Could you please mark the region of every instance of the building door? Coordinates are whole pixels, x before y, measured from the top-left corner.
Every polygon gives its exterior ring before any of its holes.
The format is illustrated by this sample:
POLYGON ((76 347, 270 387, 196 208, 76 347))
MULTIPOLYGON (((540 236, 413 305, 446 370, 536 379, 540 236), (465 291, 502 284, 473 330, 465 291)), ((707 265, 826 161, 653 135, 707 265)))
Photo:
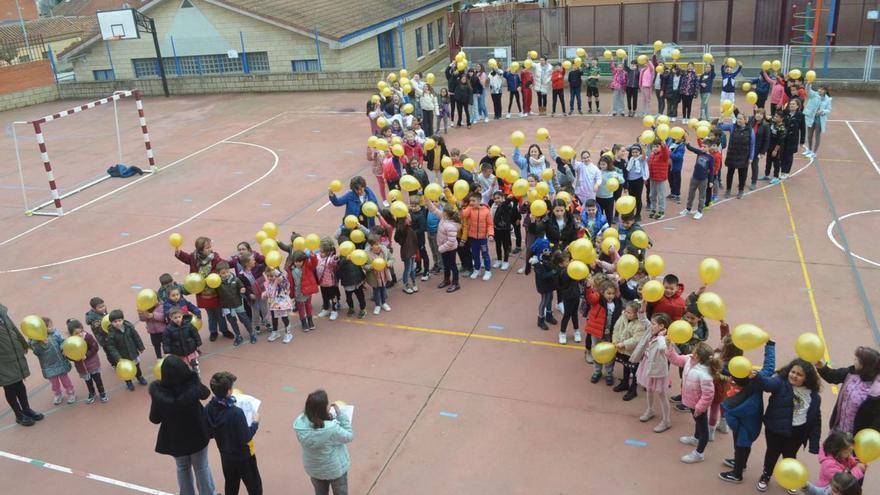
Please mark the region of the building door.
POLYGON ((785 0, 762 0, 756 4, 753 44, 760 45, 774 45, 778 43, 780 38, 780 31, 784 25, 784 16, 788 13, 785 0))
POLYGON ((394 38, 395 30, 390 30, 377 35, 378 42, 379 58, 380 68, 391 68, 395 67, 395 63, 394 38))

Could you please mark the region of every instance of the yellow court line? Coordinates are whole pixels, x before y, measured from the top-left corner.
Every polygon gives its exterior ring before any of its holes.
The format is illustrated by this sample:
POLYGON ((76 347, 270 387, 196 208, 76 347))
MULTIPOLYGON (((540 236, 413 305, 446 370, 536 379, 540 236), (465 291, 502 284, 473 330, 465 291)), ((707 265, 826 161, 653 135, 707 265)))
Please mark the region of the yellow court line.
MULTIPOLYGON (((830 358, 822 324, 815 298, 814 293, 800 241, 797 232, 794 218, 784 182, 780 182, 780 185, 789 219, 790 225, 794 240, 810 304, 816 326, 817 332, 824 346, 824 358, 826 363, 830 362, 830 358)), ((836 385, 831 388, 836 395, 839 390, 836 385)))
POLYGON ((365 321, 348 319, 344 319, 345 322, 359 325, 383 328, 390 328, 409 331, 461 337, 504 342, 549 347, 579 350, 585 350, 579 343, 573 346, 544 341, 513 338, 491 335, 459 331, 447 330, 396 324, 376 323, 365 321))

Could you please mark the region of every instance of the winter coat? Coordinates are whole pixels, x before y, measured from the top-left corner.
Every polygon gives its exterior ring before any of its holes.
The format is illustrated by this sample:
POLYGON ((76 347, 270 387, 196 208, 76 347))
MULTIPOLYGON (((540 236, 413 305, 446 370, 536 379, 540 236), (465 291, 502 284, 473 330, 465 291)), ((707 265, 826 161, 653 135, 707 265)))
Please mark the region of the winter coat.
POLYGON ((153 334, 161 334, 165 330, 166 320, 164 310, 164 304, 166 303, 160 301, 156 306, 146 311, 138 311, 138 320, 144 322, 148 333, 153 334))
POLYGON ((808 97, 803 111, 806 127, 811 128, 818 122, 821 131, 825 133, 827 120, 832 108, 832 98, 827 94, 821 97, 818 92, 813 89, 812 82, 806 86, 808 93, 808 97), (823 115, 817 115, 821 111, 823 115))
POLYGON ((591 222, 588 216, 587 208, 583 208, 581 215, 581 223, 587 231, 590 238, 595 240, 599 234, 608 226, 606 217, 602 208, 596 208, 596 214, 591 224, 591 222))
POLYGON ((124 319, 122 331, 117 329, 111 325, 108 332, 105 350, 112 361, 117 362, 122 359, 136 360, 141 352, 145 349, 142 341, 138 333, 133 324, 124 319))
MULTIPOLYGON (((794 409, 794 390, 787 377, 774 374, 770 376, 757 375, 755 378, 763 391, 771 393, 764 416, 764 424, 768 432, 770 432, 787 437, 791 436, 793 428, 792 424, 794 409)), ((810 391, 810 403, 807 413, 806 422, 807 434, 804 440, 804 446, 809 442, 809 452, 815 454, 819 451, 821 428, 821 395, 816 391, 810 391)))
POLYGON ((202 343, 197 330, 189 321, 185 320, 179 326, 173 323, 168 324, 163 335, 163 348, 166 353, 180 357, 185 357, 190 355, 198 349, 202 343))
POLYGON ((627 76, 626 71, 624 66, 620 64, 615 64, 614 58, 612 58, 611 62, 612 76, 611 90, 624 90, 626 86, 627 76))
POLYGON ((553 266, 550 262, 549 256, 545 255, 541 257, 538 263, 534 265, 536 290, 541 294, 551 293, 557 289, 558 279, 558 269, 553 266))
POLYGON ((682 73, 679 71, 669 71, 664 81, 663 88, 663 96, 667 98, 676 97, 680 94, 683 77, 682 73))
POLYGON ((638 67, 632 68, 627 67, 625 70, 626 72, 626 88, 638 88, 640 83, 640 70, 638 67))
MULTIPOLYGON (((220 304, 215 289, 207 287, 196 296, 198 307, 208 309, 219 308, 220 304)), ((183 251, 179 251, 174 255, 180 261, 188 265, 190 269, 190 273, 200 273, 199 257, 195 252, 189 253, 183 251)), ((203 277, 216 272, 216 265, 224 259, 216 252, 212 252, 212 257, 210 261, 210 268, 208 273, 201 273, 203 277)), ((94 335, 98 335, 97 330, 94 335)))
POLYGON ((685 300, 682 295, 685 289, 684 283, 679 283, 678 287, 672 297, 668 297, 664 294, 660 300, 649 304, 648 314, 652 316, 657 313, 665 313, 670 317, 670 321, 675 321, 681 319, 685 311, 685 300))
POLYGON ((318 263, 317 254, 311 253, 309 257, 303 262, 299 286, 296 286, 292 271, 293 271, 293 265, 287 268, 287 274, 290 285, 290 296, 293 297, 299 292, 302 296, 311 296, 319 291, 316 273, 316 268, 318 263))
POLYGON ((344 413, 332 420, 325 420, 322 428, 316 428, 304 414, 300 414, 293 423, 293 428, 302 447, 302 454, 304 469, 310 477, 321 480, 331 480, 336 479, 347 473, 350 467, 350 458, 346 445, 353 440, 353 430, 349 419, 344 413))
MULTIPOLYGON (((362 209, 363 203, 358 195, 353 191, 349 191, 340 197, 338 197, 334 194, 330 193, 330 202, 335 206, 345 206, 344 216, 353 215, 366 221, 365 225, 371 227, 374 223, 372 219, 366 218, 362 215, 362 209)), ((375 194, 369 187, 365 187, 365 201, 370 201, 378 205, 380 205, 375 194)))
POLYGON ((494 230, 510 231, 514 228, 514 224, 522 218, 517 207, 516 201, 513 197, 508 197, 499 205, 493 205, 493 220, 494 230))
POLYGON ((57 376, 67 374, 71 369, 71 365, 67 358, 62 354, 62 347, 64 339, 56 330, 48 334, 47 341, 44 342, 31 339, 30 344, 31 348, 36 356, 38 357, 42 372, 44 378, 48 379, 57 376))
POLYGON ((673 138, 667 138, 666 143, 670 150, 670 171, 681 172, 683 165, 684 156, 686 147, 684 142, 678 143, 671 139, 673 138))
POLYGON ((679 88, 682 95, 689 96, 694 96, 697 92, 698 79, 695 71, 689 70, 685 70, 682 74, 679 88))
POLYGON ((665 143, 661 143, 656 149, 659 150, 651 153, 648 162, 649 176, 650 180, 662 182, 667 180, 669 168, 669 158, 670 152, 665 143))
POLYGON ((522 82, 519 74, 509 72, 508 70, 503 73, 504 80, 505 79, 507 84, 507 88, 510 93, 515 92, 520 89, 522 82))
POLYGON ((97 340, 89 333, 84 331, 82 335, 87 345, 87 349, 85 357, 79 361, 74 361, 74 365, 78 373, 82 375, 94 373, 100 371, 100 359, 98 355, 99 346, 97 340))
POLYGON ((756 123, 755 118, 751 117, 748 122, 748 127, 751 128, 755 136, 754 158, 762 154, 766 154, 768 150, 770 138, 770 126, 766 119, 761 121, 760 123, 756 123))
POLYGON ((799 145, 803 145, 805 142, 806 132, 805 119, 804 114, 798 111, 793 114, 789 113, 786 114, 785 122, 786 128, 786 137, 784 149, 788 153, 792 153, 797 151, 799 145))
POLYGON ((358 286, 365 281, 365 275, 363 269, 352 262, 347 258, 340 258, 337 268, 337 278, 341 285, 350 287, 353 286, 358 286))
POLYGON ((192 315, 201 318, 201 312, 198 307, 197 307, 183 297, 181 297, 176 304, 170 300, 163 303, 163 314, 165 318, 166 324, 170 321, 170 314, 173 309, 178 309, 185 315, 192 315))
POLYGON ((456 87, 454 91, 454 96, 456 101, 466 103, 470 102, 472 98, 474 93, 471 87, 467 84, 463 84, 459 83, 456 87))
POLYGON ((727 123, 725 124, 719 124, 719 128, 728 132, 730 136, 728 149, 725 164, 731 168, 746 168, 749 164, 754 156, 755 142, 755 135, 751 128, 747 125, 741 127, 733 123, 727 123))
MULTIPOLYGON (((733 396, 724 400, 721 405, 726 421, 730 427, 733 434, 736 447, 750 447, 758 438, 762 429, 764 405, 763 400, 763 393, 757 382, 751 380, 744 389, 733 396)), ((774 373, 775 363, 775 346, 774 342, 768 342, 764 348, 764 356, 763 367, 759 373, 768 378, 774 373)))
POLYGON ((494 226, 490 209, 483 204, 476 208, 466 207, 460 213, 462 221, 467 225, 467 230, 466 234, 467 238, 475 239, 479 240, 486 239, 490 236, 494 236, 494 226))
POLYGON ((785 97, 785 89, 786 83, 784 79, 778 76, 773 79, 771 83, 770 98, 770 102, 778 107, 782 105, 784 101, 785 97))
POLYGON ((367 252, 368 256, 368 263, 364 267, 366 283, 371 287, 375 288, 380 287, 384 287, 387 282, 389 271, 387 267, 391 267, 393 263, 393 256, 389 249, 379 244, 381 252, 377 254, 371 249, 367 252), (378 258, 385 260, 386 264, 386 268, 380 272, 373 269, 372 262, 378 258))
POLYGON ((656 55, 652 57, 652 60, 645 64, 639 71, 639 88, 651 88, 653 85, 654 74, 656 61, 656 55))
POLYGON ((552 214, 546 215, 543 220, 544 226, 544 231, 547 238, 555 249, 563 249, 572 242, 577 239, 577 229, 574 218, 567 210, 564 215, 564 225, 560 230, 556 217, 552 214))
POLYGON ((613 301, 614 305, 614 309, 611 315, 608 315, 607 308, 608 303, 603 296, 588 286, 586 289, 586 300, 590 307, 587 319, 585 332, 601 340, 605 334, 606 324, 607 318, 611 319, 610 331, 612 334, 607 337, 613 337, 613 330, 617 320, 621 316, 623 303, 618 295, 613 301))
POLYGON ((699 80, 699 90, 700 94, 711 94, 714 81, 716 74, 713 67, 710 72, 704 72, 700 75, 699 80))
POLYGON ((406 219, 401 219, 397 221, 393 237, 400 247, 400 256, 403 261, 416 255, 418 251, 418 238, 414 229, 413 229, 410 221, 406 219))
POLYGON ((221 400, 214 396, 205 408, 205 412, 210 435, 215 439, 221 458, 236 461, 247 460, 251 456, 248 444, 258 430, 259 424, 255 421, 248 425, 244 411, 235 405, 234 397, 229 397, 221 400))
POLYGON ((460 229, 460 224, 445 218, 441 212, 432 201, 426 201, 426 205, 430 211, 441 219, 438 225, 437 232, 437 237, 438 251, 442 253, 446 252, 455 251, 458 247, 458 241, 457 237, 460 229))
POLYGON ((450 156, 445 143, 425 152, 425 159, 427 168, 431 171, 440 170, 443 168, 441 162, 443 156, 450 156))
POLYGON ((766 71, 762 71, 758 78, 752 79, 751 82, 754 87, 754 91, 760 96, 764 96, 765 98, 770 94, 771 87, 773 80, 766 71))
POLYGON ((676 350, 674 346, 669 346, 666 351, 667 359, 674 365, 682 368, 683 372, 681 380, 681 391, 682 403, 695 411, 694 415, 698 415, 706 413, 712 402, 715 393, 713 378, 708 367, 695 361, 691 355, 682 356, 676 350))
POLYGON ((842 461, 831 455, 826 454, 823 448, 820 447, 818 457, 820 468, 820 472, 816 487, 830 487, 832 479, 837 473, 846 472, 850 473, 857 479, 862 479, 865 473, 859 467, 859 461, 854 455, 850 455, 846 460, 842 461))
MULTIPOLYGON (((91 329, 94 336, 102 348, 105 346, 106 338, 106 333, 102 327, 102 320, 108 313, 99 313, 93 309, 90 309, 85 315, 85 321, 87 326, 91 329)), ((167 310, 165 312, 167 315, 167 310)))
POLYGON ((647 327, 638 317, 632 320, 628 320, 624 317, 620 317, 615 324, 612 337, 612 344, 623 343, 624 347, 622 354, 631 355, 640 341, 647 331, 647 327))
POLYGON ((325 257, 323 253, 318 254, 318 263, 315 270, 319 286, 324 287, 337 287, 336 270, 339 260, 338 256, 335 254, 331 254, 325 257))
POLYGON ((534 84, 535 92, 545 93, 549 93, 551 86, 552 67, 547 63, 542 64, 536 64, 533 66, 534 84))
MULTIPOLYGON (((643 335, 630 356, 630 361, 638 363, 640 368, 644 366, 646 377, 653 378, 667 379, 669 374, 668 360, 666 357, 666 350, 668 345, 665 337, 660 335, 655 336, 648 330, 643 335)), ((640 313, 639 318, 642 322, 645 328, 649 328, 649 322, 643 313, 640 313)))
MULTIPOLYGON (((870 389, 867 397, 858 408, 853 423, 853 434, 865 428, 880 430, 880 378, 875 380, 870 389)), ((842 385, 848 380, 861 380, 853 366, 834 369, 826 367, 816 368, 821 378, 828 383, 842 385)), ((828 426, 833 429, 837 428, 840 403, 844 395, 840 393, 834 406, 828 426)))
POLYGON ((565 269, 560 268, 557 271, 558 278, 556 282, 557 286, 557 291, 559 302, 562 302, 568 300, 575 300, 579 302, 580 294, 580 287, 579 282, 571 278, 565 269))
POLYGON ((577 91, 581 89, 582 85, 583 71, 578 68, 573 68, 568 74, 567 78, 569 85, 570 89, 577 91))
POLYGON ((551 86, 553 90, 560 90, 564 89, 565 77, 565 69, 560 68, 552 70, 551 75, 551 86))
POLYGON ((152 382, 149 387, 151 402, 149 418, 152 423, 160 425, 156 441, 155 452, 176 457, 191 455, 202 450, 208 445, 210 438, 204 410, 201 401, 206 399, 211 395, 209 389, 201 383, 198 374, 191 370, 186 363, 176 360, 174 365, 163 363, 162 372, 163 378, 152 382))

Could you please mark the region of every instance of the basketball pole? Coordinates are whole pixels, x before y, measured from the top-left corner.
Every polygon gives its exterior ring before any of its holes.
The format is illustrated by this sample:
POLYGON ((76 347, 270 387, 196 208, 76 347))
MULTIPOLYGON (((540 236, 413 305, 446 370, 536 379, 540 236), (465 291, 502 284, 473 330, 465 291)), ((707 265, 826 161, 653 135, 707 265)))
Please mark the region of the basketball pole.
POLYGON ((159 70, 163 88, 164 96, 169 97, 170 96, 164 65, 162 58, 154 20, 153 18, 149 18, 149 28, 152 35, 155 50, 159 67, 159 70))

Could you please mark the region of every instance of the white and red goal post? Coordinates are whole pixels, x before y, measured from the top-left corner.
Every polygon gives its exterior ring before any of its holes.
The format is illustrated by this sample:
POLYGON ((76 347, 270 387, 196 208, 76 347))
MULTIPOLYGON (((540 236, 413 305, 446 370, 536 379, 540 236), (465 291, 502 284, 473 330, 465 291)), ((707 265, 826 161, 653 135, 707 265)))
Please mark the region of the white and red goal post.
POLYGON ((25 209, 25 214, 29 216, 34 215, 60 216, 64 214, 62 200, 110 178, 107 173, 60 195, 53 170, 46 141, 43 134, 43 126, 53 121, 79 113, 106 104, 113 104, 116 128, 117 148, 120 163, 122 155, 122 147, 116 102, 122 98, 132 97, 135 102, 147 157, 148 168, 143 171, 149 174, 155 173, 157 169, 154 158, 153 149, 145 117, 143 103, 140 91, 136 89, 124 91, 116 91, 113 95, 81 105, 31 121, 18 121, 13 123, 12 130, 25 209), (15 125, 28 125, 33 127, 40 156, 47 177, 52 199, 32 206, 28 205, 25 182, 20 155, 17 135, 15 125), (42 209, 54 205, 54 211, 41 211, 42 209))

